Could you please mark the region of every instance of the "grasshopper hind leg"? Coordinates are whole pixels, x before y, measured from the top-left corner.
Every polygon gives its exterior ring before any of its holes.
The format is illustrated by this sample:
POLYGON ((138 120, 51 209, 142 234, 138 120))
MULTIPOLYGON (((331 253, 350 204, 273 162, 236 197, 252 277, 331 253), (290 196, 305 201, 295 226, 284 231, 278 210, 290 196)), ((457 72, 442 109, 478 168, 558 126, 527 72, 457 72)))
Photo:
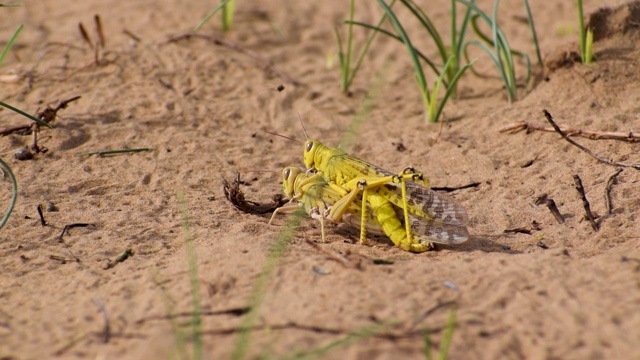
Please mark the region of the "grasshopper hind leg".
MULTIPOLYGON (((400 215, 396 213, 396 208, 386 198, 374 193, 368 195, 367 200, 375 212, 377 220, 382 226, 383 230, 396 246, 406 251, 418 253, 425 252, 433 249, 433 244, 430 242, 422 242, 414 240, 406 230, 406 223, 410 223, 406 220, 404 225, 399 218, 400 215)), ((406 219, 410 219, 408 216, 406 219)))

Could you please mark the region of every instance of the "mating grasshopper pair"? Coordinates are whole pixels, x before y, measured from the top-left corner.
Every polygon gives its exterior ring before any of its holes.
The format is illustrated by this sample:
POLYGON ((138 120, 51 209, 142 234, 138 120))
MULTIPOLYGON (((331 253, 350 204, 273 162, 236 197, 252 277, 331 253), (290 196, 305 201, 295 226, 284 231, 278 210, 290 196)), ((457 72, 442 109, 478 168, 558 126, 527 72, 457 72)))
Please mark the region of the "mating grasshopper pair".
MULTIPOLYGON (((336 222, 342 221, 361 228, 360 239, 362 243, 366 243, 366 231, 386 234, 396 246, 410 252, 424 252, 433 248, 433 243, 455 244, 467 241, 468 233, 465 225, 468 220, 465 210, 454 200, 429 189, 421 174, 410 168, 405 169, 401 174, 395 174, 349 155, 338 149, 328 147, 315 140, 307 140, 304 145, 304 163, 310 169, 315 169, 316 173, 309 175, 296 168, 286 168, 283 172, 283 188, 286 196, 302 205, 311 216, 320 220, 324 239, 324 218, 336 222)), ((292 205, 277 209, 271 220, 278 212, 287 211, 298 205, 292 205)))

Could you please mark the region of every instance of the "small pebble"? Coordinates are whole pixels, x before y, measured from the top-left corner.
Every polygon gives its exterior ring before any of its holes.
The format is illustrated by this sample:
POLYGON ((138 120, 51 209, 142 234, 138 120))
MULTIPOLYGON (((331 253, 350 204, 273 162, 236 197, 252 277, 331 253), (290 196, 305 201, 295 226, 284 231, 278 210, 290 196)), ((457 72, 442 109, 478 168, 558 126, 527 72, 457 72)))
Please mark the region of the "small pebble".
POLYGON ((445 280, 444 283, 445 286, 456 291, 460 290, 459 289, 456 284, 451 281, 447 280, 445 280))
POLYGON ((33 159, 34 155, 26 148, 20 148, 22 149, 18 149, 14 155, 15 158, 20 161, 29 160, 33 159))
POLYGON ((329 271, 317 266, 313 266, 313 271, 318 274, 321 275, 328 275, 330 273, 329 271))

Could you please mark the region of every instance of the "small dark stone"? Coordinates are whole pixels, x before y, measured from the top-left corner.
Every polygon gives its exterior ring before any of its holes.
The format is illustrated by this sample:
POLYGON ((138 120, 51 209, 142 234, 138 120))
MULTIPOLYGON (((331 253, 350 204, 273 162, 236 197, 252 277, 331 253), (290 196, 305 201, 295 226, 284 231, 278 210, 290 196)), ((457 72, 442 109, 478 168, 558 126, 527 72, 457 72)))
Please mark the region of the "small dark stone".
POLYGON ((24 161, 25 160, 29 160, 33 159, 34 156, 33 153, 26 148, 20 148, 22 149, 18 149, 14 155, 14 157, 18 160, 24 161))
POLYGON ((59 209, 52 201, 48 202, 46 210, 48 211, 46 212, 54 212, 59 211, 59 209))

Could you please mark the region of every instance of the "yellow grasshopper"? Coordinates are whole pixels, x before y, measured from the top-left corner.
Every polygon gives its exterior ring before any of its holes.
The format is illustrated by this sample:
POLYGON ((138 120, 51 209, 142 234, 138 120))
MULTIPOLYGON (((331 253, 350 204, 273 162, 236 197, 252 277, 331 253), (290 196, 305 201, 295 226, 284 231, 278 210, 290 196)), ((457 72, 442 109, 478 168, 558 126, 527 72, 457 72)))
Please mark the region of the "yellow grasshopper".
POLYGON ((404 226, 400 220, 404 220, 403 213, 400 208, 394 206, 380 195, 374 193, 370 194, 365 205, 361 205, 361 200, 357 198, 358 192, 347 192, 344 188, 327 182, 319 173, 310 176, 298 168, 290 167, 283 170, 283 187, 284 195, 299 203, 279 208, 275 211, 269 223, 273 220, 277 213, 290 211, 298 209, 301 204, 309 215, 321 221, 323 242, 325 238, 324 227, 324 219, 336 222, 342 221, 353 226, 362 226, 361 219, 365 220, 365 226, 373 233, 380 235, 384 234, 388 236, 395 245, 412 252, 420 252, 428 250, 425 243, 429 243, 427 235, 435 231, 445 231, 440 223, 425 219, 421 219, 411 214, 409 216, 411 226, 421 243, 407 246, 407 234, 404 226))
MULTIPOLYGON (((353 226, 360 226, 362 208, 358 199, 351 201, 344 199, 348 192, 342 188, 329 185, 320 174, 310 174, 297 167, 287 167, 282 171, 283 190, 286 197, 290 199, 292 204, 277 208, 273 213, 269 223, 270 225, 278 213, 287 213, 292 212, 302 207, 311 217, 320 221, 321 225, 322 241, 326 242, 324 222, 325 219, 334 222, 344 222, 353 226)), ((365 218, 368 226, 376 234, 380 235, 384 234, 382 228, 375 218, 373 212, 367 208, 365 218)))
MULTIPOLYGON (((429 189, 421 174, 408 167, 398 175, 349 155, 341 150, 329 147, 315 140, 307 140, 304 145, 304 162, 307 167, 316 169, 331 185, 341 187, 349 193, 343 197, 345 202, 353 201, 361 191, 361 208, 365 210, 367 202, 374 210, 392 204, 397 208, 394 212, 397 220, 410 219, 404 222, 404 233, 397 245, 406 251, 421 252, 434 248, 432 243, 455 244, 466 241, 468 237, 466 226, 468 218, 463 207, 453 199, 429 189), (416 182, 421 180, 425 185, 416 182)), ((366 218, 361 215, 361 231, 360 238, 362 242, 366 242, 366 218)), ((392 216, 388 211, 385 215, 392 216)), ((377 220, 383 225, 383 221, 377 220)))

